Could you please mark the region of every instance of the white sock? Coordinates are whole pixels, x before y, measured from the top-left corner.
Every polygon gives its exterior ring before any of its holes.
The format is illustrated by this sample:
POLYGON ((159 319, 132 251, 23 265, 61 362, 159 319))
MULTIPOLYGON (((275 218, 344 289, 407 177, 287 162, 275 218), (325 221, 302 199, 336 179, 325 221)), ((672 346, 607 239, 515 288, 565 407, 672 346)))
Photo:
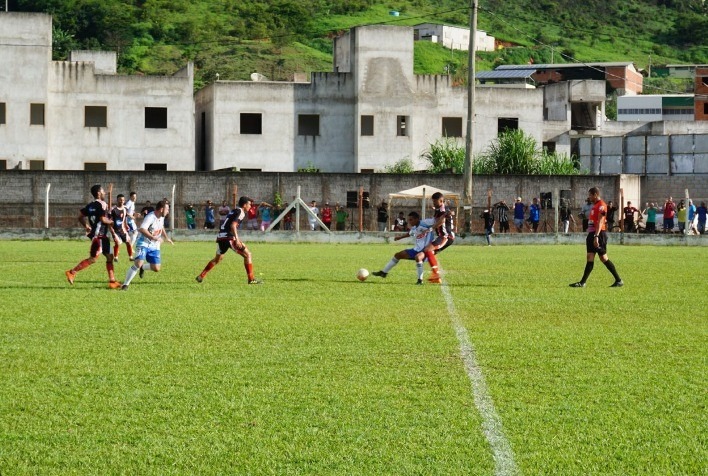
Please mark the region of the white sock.
POLYGON ((133 265, 127 270, 126 277, 126 278, 123 284, 124 285, 129 285, 132 280, 138 272, 138 268, 133 265))
POLYGON ((151 270, 151 266, 150 264, 146 262, 140 267, 145 271, 149 271, 151 270))
POLYGON ((395 258, 392 258, 386 266, 384 267, 383 272, 387 273, 391 272, 389 271, 398 264, 399 260, 395 258))
POLYGON ((418 279, 422 279, 423 278, 424 270, 423 262, 416 262, 416 268, 418 279))

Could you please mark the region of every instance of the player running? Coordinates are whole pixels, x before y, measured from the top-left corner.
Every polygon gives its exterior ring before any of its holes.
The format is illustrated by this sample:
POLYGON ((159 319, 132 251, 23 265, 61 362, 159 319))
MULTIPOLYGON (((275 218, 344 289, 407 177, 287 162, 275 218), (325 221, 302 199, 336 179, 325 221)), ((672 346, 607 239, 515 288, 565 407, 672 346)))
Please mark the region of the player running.
POLYGON ((238 229, 240 225, 253 205, 253 199, 243 196, 239 198, 238 206, 231 210, 224 221, 221 225, 216 239, 217 245, 217 250, 214 258, 210 260, 202 272, 195 278, 200 284, 212 268, 221 262, 226 252, 230 249, 243 257, 245 270, 247 275, 248 284, 262 284, 260 280, 255 279, 253 269, 251 253, 246 246, 240 239, 238 235, 238 229))
MULTIPOLYGON (((137 239, 138 229, 135 220, 140 215, 136 216, 135 208, 137 197, 136 192, 131 191, 129 195, 129 200, 125 204, 127 219, 128 232, 130 236, 130 242, 135 243, 137 239)), ((130 260, 134 259, 131 252, 130 260)))
POLYGON ((396 266, 401 259, 416 260, 417 281, 416 284, 420 285, 424 284, 422 279, 424 270, 423 263, 425 256, 421 252, 425 247, 433 241, 434 236, 429 232, 434 222, 433 218, 422 220, 417 212, 413 211, 408 214, 407 222, 411 231, 407 233, 398 235, 393 239, 397 241, 411 236, 415 238, 415 247, 402 250, 396 253, 386 266, 380 271, 373 272, 372 274, 379 277, 386 278, 391 269, 396 266))
POLYGON ((624 284, 617 272, 614 265, 609 259, 607 255, 607 243, 606 222, 607 206, 605 202, 600 199, 600 190, 596 187, 591 187, 588 193, 588 199, 593 205, 589 215, 588 224, 588 234, 586 241, 587 260, 583 276, 580 281, 569 285, 571 287, 580 288, 585 287, 588 278, 593 269, 594 263, 595 255, 599 253, 601 261, 613 275, 615 282, 609 287, 620 287, 624 284))
POLYGON ((127 271, 125 280, 120 289, 127 290, 133 278, 139 273, 140 278, 143 278, 145 270, 149 269, 155 272, 159 272, 161 267, 161 254, 160 250, 161 242, 164 241, 174 244, 164 230, 164 217, 169 214, 169 204, 166 200, 162 200, 155 206, 155 211, 146 215, 141 224, 139 230, 139 236, 136 243, 137 253, 135 257, 133 265, 127 271))
POLYGON ((95 263, 99 254, 103 254, 106 258, 106 267, 109 279, 109 287, 113 289, 120 287, 120 283, 116 282, 114 274, 113 255, 111 252, 110 241, 107 235, 109 228, 114 223, 109 219, 108 206, 104 200, 105 196, 105 191, 101 185, 97 184, 91 187, 91 193, 95 200, 81 209, 78 219, 79 223, 86 229, 87 235, 91 239, 90 254, 89 258, 85 259, 80 262, 72 269, 64 272, 69 283, 73 285, 76 273, 86 268, 95 263))
POLYGON ((133 253, 130 235, 129 236, 127 221, 127 209, 125 206, 125 197, 122 193, 117 196, 117 205, 111 209, 110 216, 113 222, 112 228, 113 227, 114 249, 113 247, 114 262, 118 262, 118 257, 121 243, 125 243, 130 260, 133 260, 133 253))
POLYGON ((434 223, 429 232, 435 234, 433 241, 425 247, 421 253, 425 255, 431 267, 432 273, 428 280, 432 283, 442 283, 441 277, 438 271, 438 263, 435 255, 441 252, 448 247, 454 242, 454 219, 452 211, 447 209, 444 202, 444 195, 440 192, 435 192, 431 198, 434 209, 434 223))

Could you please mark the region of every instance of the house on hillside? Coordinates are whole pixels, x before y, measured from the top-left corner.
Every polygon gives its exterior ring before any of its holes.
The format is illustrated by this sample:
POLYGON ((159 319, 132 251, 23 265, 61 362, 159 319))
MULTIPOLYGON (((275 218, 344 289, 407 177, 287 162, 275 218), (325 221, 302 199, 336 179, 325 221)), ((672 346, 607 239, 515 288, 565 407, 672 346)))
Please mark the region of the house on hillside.
POLYGON ((0 169, 67 170, 194 170, 194 136, 193 69, 191 63, 172 76, 126 76, 117 74, 116 54, 111 52, 72 52, 69 61, 52 61, 52 19, 46 14, 9 12, 0 14, 0 103, 0 169))
MULTIPOLYGON (((422 23, 413 26, 415 41, 428 41, 440 44, 447 48, 457 50, 468 51, 469 47, 470 32, 469 28, 458 27, 444 24, 426 23, 422 23)), ((476 51, 495 51, 495 38, 488 35, 484 30, 477 30, 475 40, 475 47, 476 51)))

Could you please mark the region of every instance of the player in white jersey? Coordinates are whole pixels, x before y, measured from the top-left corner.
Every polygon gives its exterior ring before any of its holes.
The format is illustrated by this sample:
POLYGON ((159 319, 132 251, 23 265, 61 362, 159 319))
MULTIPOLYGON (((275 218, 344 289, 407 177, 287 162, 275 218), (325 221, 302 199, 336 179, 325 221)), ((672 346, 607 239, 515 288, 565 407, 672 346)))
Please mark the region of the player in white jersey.
MULTIPOLYGON (((126 211, 128 231, 130 238, 131 243, 135 243, 137 238, 138 230, 137 225, 135 221, 135 207, 137 196, 136 192, 132 191, 129 195, 129 200, 124 204, 126 211)), ((134 259, 131 255, 130 260, 134 259)))
POLYGON ((134 264, 128 269, 125 280, 121 288, 123 290, 127 290, 133 278, 139 273, 142 279, 145 270, 148 269, 159 273, 161 265, 160 246, 162 241, 166 241, 172 244, 174 244, 164 230, 164 218, 169 212, 169 203, 164 200, 158 203, 154 212, 147 215, 143 220, 139 229, 140 234, 136 243, 137 253, 134 260, 134 264))
POLYGON ((401 259, 416 260, 417 284, 422 286, 423 282, 423 263, 425 259, 425 255, 421 252, 434 238, 434 234, 429 232, 434 223, 434 218, 422 220, 417 212, 414 211, 409 213, 407 220, 410 230, 408 233, 399 235, 393 239, 397 241, 404 238, 415 237, 415 247, 399 251, 394 256, 384 268, 380 271, 372 272, 374 276, 385 278, 394 266, 395 267, 401 259))

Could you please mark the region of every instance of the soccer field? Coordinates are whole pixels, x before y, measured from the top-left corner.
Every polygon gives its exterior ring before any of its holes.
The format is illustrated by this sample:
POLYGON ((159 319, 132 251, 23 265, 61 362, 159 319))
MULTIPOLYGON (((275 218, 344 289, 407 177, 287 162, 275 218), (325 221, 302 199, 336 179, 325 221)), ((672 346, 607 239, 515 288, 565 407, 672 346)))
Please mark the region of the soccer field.
MULTIPOLYGON (((440 255, 444 284, 417 286, 414 263, 402 260, 386 279, 371 277, 363 284, 354 279, 357 268, 380 269, 406 242, 389 245, 250 244, 256 275, 265 284, 248 287, 241 258, 233 252, 198 285, 194 279, 214 253, 215 243, 163 244, 162 271, 136 278, 127 292, 107 289, 103 258, 68 285, 63 273, 88 255, 88 242, 0 242, 0 474, 430 474, 625 475, 708 474, 707 350, 708 346, 708 247, 610 246, 609 253, 626 285, 611 290, 612 276, 598 261, 585 289, 567 287, 583 275, 585 246, 453 246, 440 255)), ((124 248, 115 275, 122 281, 128 265, 124 248)))

